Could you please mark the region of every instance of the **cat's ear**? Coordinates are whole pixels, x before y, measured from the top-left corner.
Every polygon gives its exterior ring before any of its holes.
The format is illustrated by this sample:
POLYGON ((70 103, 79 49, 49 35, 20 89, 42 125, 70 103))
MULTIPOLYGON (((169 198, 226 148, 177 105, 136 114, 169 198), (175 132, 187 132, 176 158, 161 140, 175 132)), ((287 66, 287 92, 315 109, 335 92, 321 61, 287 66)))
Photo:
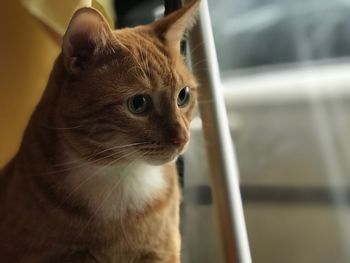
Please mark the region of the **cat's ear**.
POLYGON ((65 65, 68 71, 74 74, 80 72, 93 58, 95 56, 105 50, 112 36, 112 32, 108 23, 100 12, 92 8, 85 7, 76 11, 71 20, 63 39, 62 51, 65 59, 65 65))
POLYGON ((152 25, 155 31, 156 35, 170 47, 179 50, 180 48, 180 43, 184 36, 186 32, 192 28, 196 20, 199 5, 201 1, 199 0, 194 0, 180 9, 153 23, 152 25))

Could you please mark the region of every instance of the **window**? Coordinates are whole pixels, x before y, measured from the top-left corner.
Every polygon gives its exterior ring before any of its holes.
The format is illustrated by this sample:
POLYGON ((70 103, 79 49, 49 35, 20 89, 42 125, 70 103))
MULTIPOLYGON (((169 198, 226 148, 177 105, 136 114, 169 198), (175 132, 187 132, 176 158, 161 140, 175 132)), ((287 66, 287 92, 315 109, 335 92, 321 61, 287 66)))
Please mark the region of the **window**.
MULTIPOLYGON (((278 262, 290 263, 301 262, 348 262, 350 258, 348 247, 350 240, 349 186, 350 126, 349 116, 350 104, 350 45, 348 36, 350 29, 350 1, 250 0, 210 0, 209 3, 214 34, 232 135, 234 139, 241 179, 241 188, 247 227, 253 262, 263 263, 278 262)), ((215 219, 210 206, 205 204, 196 196, 196 200, 186 212, 192 223, 188 224, 189 232, 184 232, 191 241, 186 248, 191 259, 187 262, 220 262, 219 241, 216 235, 215 219)), ((197 188, 198 193, 203 192, 209 183, 205 175, 206 168, 201 164, 188 172, 187 185, 197 188)), ((193 158, 196 163, 205 158, 199 146, 203 141, 200 135, 200 123, 195 120, 193 140, 187 158, 193 158)))

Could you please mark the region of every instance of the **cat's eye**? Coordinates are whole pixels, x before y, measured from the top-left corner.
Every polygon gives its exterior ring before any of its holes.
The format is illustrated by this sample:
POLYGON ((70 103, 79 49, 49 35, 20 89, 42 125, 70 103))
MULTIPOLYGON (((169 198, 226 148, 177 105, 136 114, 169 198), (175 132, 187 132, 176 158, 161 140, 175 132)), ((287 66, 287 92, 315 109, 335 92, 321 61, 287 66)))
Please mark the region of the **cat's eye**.
POLYGON ((190 99, 190 88, 187 86, 185 87, 179 92, 177 100, 177 105, 180 107, 185 107, 188 103, 190 99))
POLYGON ((147 95, 136 95, 130 98, 129 98, 127 103, 129 111, 134 114, 142 114, 148 111, 151 105, 151 98, 147 95))

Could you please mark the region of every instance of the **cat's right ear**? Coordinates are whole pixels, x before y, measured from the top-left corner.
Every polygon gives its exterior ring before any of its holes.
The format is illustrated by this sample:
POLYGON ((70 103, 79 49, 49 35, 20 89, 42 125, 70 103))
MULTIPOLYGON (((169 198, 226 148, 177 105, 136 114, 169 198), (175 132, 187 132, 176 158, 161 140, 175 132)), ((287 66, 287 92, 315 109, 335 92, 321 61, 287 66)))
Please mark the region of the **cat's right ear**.
POLYGON ((112 32, 108 23, 100 12, 92 8, 85 7, 76 11, 71 20, 63 39, 62 51, 64 56, 64 62, 67 70, 73 74, 77 74, 83 70, 86 66, 95 56, 104 51, 109 43, 109 41, 112 36, 112 32))

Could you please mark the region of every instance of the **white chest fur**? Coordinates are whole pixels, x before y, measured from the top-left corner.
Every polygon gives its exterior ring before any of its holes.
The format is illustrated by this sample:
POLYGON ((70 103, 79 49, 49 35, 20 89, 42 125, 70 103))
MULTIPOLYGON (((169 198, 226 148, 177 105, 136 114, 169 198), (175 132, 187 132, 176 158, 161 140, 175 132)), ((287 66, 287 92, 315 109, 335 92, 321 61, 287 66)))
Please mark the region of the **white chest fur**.
POLYGON ((107 219, 112 219, 120 217, 127 211, 141 211, 148 204, 157 198, 163 193, 167 186, 167 182, 165 178, 162 166, 152 166, 142 162, 137 163, 117 166, 96 166, 85 164, 76 171, 72 172, 67 178, 67 184, 71 189, 70 199, 78 198, 83 200, 91 209, 97 217, 101 217, 107 219))

